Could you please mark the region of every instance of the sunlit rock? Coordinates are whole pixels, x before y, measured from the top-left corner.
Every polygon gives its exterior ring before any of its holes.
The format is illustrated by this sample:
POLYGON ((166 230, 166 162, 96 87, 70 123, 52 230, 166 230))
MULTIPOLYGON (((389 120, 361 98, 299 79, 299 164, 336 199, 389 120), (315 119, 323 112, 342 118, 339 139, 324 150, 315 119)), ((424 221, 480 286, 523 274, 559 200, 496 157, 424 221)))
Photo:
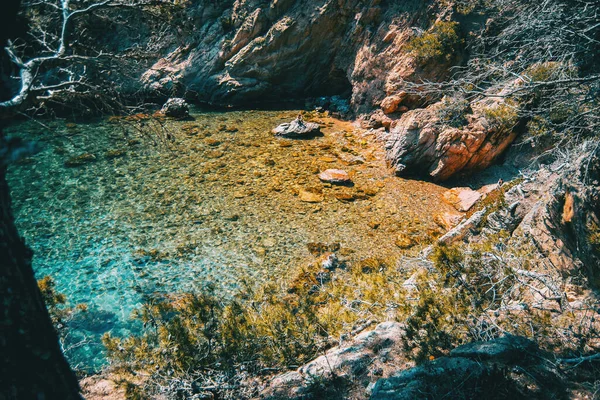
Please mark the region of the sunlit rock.
POLYGON ((408 249, 412 247, 416 244, 414 240, 409 236, 405 234, 401 233, 397 237, 395 241, 396 246, 402 249, 408 249))
POLYGON ((300 189, 298 193, 299 199, 304 202, 311 203, 318 203, 323 201, 323 197, 322 194, 307 190, 301 189, 300 189))
POLYGON ((298 118, 289 123, 284 123, 273 129, 272 131, 276 136, 290 138, 301 138, 312 137, 320 134, 320 127, 318 123, 307 122, 300 118, 298 118))
POLYGON ((346 171, 337 169, 327 169, 319 174, 318 176, 321 181, 334 184, 348 184, 352 182, 349 175, 346 171))
POLYGON ((406 98, 407 94, 406 92, 400 92, 400 93, 389 96, 384 99, 381 103, 381 108, 385 114, 389 114, 393 113, 397 111, 401 102, 406 98))
POLYGON ((447 191, 443 194, 444 201, 456 208, 458 211, 465 212, 470 210, 481 198, 482 194, 469 188, 465 187, 459 188, 454 188, 447 191))

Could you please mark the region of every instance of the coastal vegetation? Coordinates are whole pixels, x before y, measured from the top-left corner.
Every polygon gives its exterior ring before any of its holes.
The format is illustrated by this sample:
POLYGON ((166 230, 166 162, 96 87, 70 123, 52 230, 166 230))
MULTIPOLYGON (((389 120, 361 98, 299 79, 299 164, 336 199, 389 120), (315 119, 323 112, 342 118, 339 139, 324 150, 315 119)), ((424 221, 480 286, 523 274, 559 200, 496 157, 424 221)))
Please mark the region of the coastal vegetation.
POLYGON ((498 398, 593 398, 600 390, 600 301, 597 294, 600 284, 600 6, 590 0, 433 0, 425 2, 230 1, 24 0, 20 8, 21 30, 3 36, 1 116, 5 126, 0 140, 0 255, 3 259, 0 299, 7 307, 3 323, 1 386, 11 389, 10 397, 79 398, 79 388, 64 356, 91 397, 95 380, 109 381, 112 393, 129 399, 372 398, 481 398, 486 390, 498 398), (24 353, 16 371, 32 370, 33 385, 8 369, 24 353))

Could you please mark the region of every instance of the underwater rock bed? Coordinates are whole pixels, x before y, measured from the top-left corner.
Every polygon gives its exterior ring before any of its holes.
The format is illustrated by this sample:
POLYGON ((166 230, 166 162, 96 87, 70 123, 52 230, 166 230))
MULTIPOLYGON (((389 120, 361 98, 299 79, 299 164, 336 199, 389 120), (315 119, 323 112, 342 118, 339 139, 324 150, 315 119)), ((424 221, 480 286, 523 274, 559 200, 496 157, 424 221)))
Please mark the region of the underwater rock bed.
POLYGON ((154 121, 143 116, 128 119, 112 118, 80 125, 60 120, 44 122, 46 128, 34 122, 22 122, 9 127, 6 134, 40 142, 41 152, 10 167, 9 178, 17 226, 34 252, 34 268, 38 278, 51 274, 59 291, 65 294, 70 304, 87 303, 89 314, 67 324, 66 354, 75 368, 96 370, 105 362, 100 338, 106 331, 122 336, 141 329, 130 321, 130 315, 148 295, 158 292, 201 290, 211 287, 226 299, 240 289, 242 280, 253 285, 286 278, 296 267, 314 260, 306 246, 310 243, 340 243, 339 256, 349 262, 375 256, 393 258, 419 248, 405 250, 394 244, 398 235, 408 235, 415 244, 427 244, 439 230, 433 219, 436 215, 456 211, 439 199, 445 189, 430 183, 398 179, 384 161, 383 150, 371 133, 322 114, 312 114, 312 121, 320 124, 323 136, 304 141, 277 138, 270 132, 273 127, 294 118, 299 111, 239 111, 223 113, 192 110, 193 121, 154 121), (318 173, 335 168, 347 172, 353 185, 339 186, 320 181, 318 173))

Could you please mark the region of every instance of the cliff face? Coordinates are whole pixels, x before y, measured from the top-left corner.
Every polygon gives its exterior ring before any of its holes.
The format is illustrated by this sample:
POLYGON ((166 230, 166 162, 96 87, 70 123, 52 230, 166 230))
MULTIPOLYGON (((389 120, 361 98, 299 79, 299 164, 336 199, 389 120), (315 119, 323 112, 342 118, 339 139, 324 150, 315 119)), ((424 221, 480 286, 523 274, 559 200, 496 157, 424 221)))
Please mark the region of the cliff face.
POLYGON ((199 100, 221 105, 248 105, 314 96, 339 94, 350 95, 353 109, 359 112, 367 112, 378 106, 385 97, 396 92, 402 79, 439 79, 445 75, 445 66, 420 68, 404 48, 408 39, 414 35, 413 27, 426 29, 431 22, 428 16, 436 15, 430 2, 408 0, 397 2, 374 0, 317 0, 309 1, 277 0, 273 1, 239 0, 231 4, 202 1, 189 8, 189 17, 194 21, 195 33, 188 43, 178 47, 156 63, 141 77, 146 89, 167 93, 185 90, 196 95, 199 100))

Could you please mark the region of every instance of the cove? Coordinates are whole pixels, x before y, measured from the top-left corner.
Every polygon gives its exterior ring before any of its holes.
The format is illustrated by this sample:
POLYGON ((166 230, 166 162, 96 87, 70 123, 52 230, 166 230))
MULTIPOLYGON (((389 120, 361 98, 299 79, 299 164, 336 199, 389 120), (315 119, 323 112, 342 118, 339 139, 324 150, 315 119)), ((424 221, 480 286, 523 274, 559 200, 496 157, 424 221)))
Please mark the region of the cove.
POLYGON ((433 217, 454 210, 439 199, 445 188, 430 183, 398 178, 386 164, 383 147, 374 134, 324 114, 312 113, 308 117, 321 125, 323 135, 306 141, 275 138, 270 129, 295 117, 299 111, 241 111, 221 112, 195 109, 189 121, 166 120, 159 123, 143 116, 127 120, 112 118, 77 124, 62 120, 16 123, 7 129, 7 134, 38 142, 40 152, 9 167, 9 180, 17 226, 34 252, 34 267, 37 279, 50 275, 70 305, 85 303, 88 311, 78 313, 66 323, 63 346, 73 368, 95 372, 105 364, 101 339, 102 334, 128 335, 144 328, 131 321, 130 315, 152 293, 213 290, 225 300, 247 285, 284 280, 296 267, 311 260, 308 243, 339 243, 339 256, 350 262, 374 256, 392 258, 415 255, 419 246, 407 250, 396 245, 398 235, 409 235, 416 244, 428 244, 440 231, 433 217), (352 179, 352 185, 333 185, 319 181, 318 174, 327 169, 344 169, 352 179))

